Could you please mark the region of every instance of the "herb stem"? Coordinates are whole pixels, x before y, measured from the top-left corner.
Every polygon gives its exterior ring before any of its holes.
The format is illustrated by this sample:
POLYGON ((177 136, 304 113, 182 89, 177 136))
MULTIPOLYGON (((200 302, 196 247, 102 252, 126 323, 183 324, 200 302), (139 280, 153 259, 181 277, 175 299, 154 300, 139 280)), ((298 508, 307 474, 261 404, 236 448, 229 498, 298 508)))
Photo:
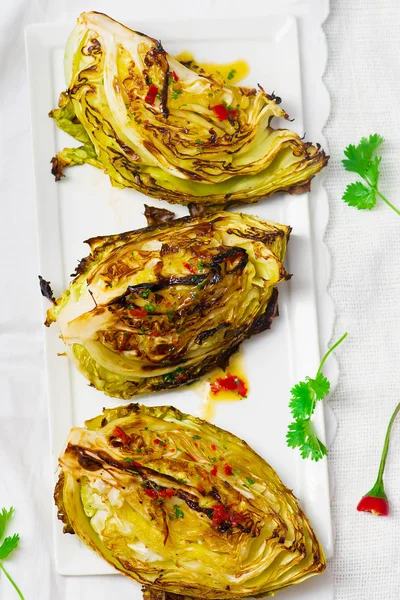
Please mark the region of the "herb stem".
POLYGON ((0 563, 0 568, 4 573, 16 591, 18 595, 21 600, 24 600, 24 595, 23 597, 22 593, 5 568, 1 562, 0 563))
POLYGON ((393 205, 388 199, 375 188, 372 188, 379 197, 391 208, 399 215, 400 215, 400 210, 393 205))
POLYGON ((324 364, 331 353, 341 344, 343 340, 347 337, 348 333, 346 332, 326 353, 322 359, 319 368, 317 372, 317 377, 321 372, 324 364))
POLYGON ((380 464, 377 479, 377 483, 381 484, 382 482, 389 446, 391 430, 393 426, 395 420, 400 410, 400 402, 395 409, 390 420, 387 430, 385 438, 383 450, 380 464))

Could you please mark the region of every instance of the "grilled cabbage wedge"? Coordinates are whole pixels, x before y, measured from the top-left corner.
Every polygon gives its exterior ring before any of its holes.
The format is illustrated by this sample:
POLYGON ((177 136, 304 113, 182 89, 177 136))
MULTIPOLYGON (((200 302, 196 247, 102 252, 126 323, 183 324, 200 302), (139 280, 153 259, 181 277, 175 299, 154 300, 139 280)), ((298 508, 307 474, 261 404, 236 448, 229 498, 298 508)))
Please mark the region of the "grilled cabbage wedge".
MULTIPOLYGON (((81 261, 69 289, 56 301, 42 280, 42 292, 55 303, 47 312, 46 326, 57 320, 68 353, 78 368, 96 388, 111 396, 127 399, 137 394, 172 388, 194 381, 216 366, 224 367, 243 340, 270 327, 272 319, 277 313, 277 292, 274 286, 289 277, 282 264, 291 227, 260 220, 253 216, 237 213, 217 212, 207 216, 181 218, 127 233, 89 239, 91 255, 81 261)), ((167 211, 157 209, 157 219, 168 219, 167 211)))
POLYGON ((183 64, 165 51, 160 41, 131 30, 103 14, 91 12, 81 14, 66 46, 65 57, 66 92, 61 94, 59 107, 50 113, 60 127, 83 144, 78 148, 66 148, 54 157, 52 171, 58 181, 62 177, 63 168, 86 162, 105 171, 114 186, 134 188, 149 196, 180 204, 225 205, 242 202, 251 203, 279 191, 303 192, 315 174, 323 168, 328 158, 320 147, 302 141, 295 132, 282 128, 274 129, 269 125, 273 117, 289 117, 278 104, 280 99, 263 91, 226 84, 221 76, 208 74, 192 63, 183 64))
POLYGON ((59 461, 61 472, 55 491, 55 499, 65 532, 76 533, 83 542, 121 572, 146 586, 146 597, 159 597, 159 591, 193 597, 224 599, 272 595, 278 590, 322 572, 326 566, 323 550, 292 492, 286 488, 274 470, 244 442, 232 434, 204 421, 167 406, 151 407, 131 404, 123 407, 104 409, 103 414, 86 422, 86 427, 72 429, 59 461))

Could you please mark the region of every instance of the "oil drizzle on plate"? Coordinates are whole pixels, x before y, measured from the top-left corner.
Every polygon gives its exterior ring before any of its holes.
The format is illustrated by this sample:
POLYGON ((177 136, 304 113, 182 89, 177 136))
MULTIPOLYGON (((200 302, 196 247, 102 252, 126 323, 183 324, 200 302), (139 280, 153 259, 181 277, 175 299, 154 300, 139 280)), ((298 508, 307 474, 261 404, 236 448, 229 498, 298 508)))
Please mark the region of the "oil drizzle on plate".
POLYGON ((224 80, 227 84, 236 84, 244 79, 248 75, 250 71, 248 63, 244 59, 239 59, 230 63, 222 64, 204 62, 198 62, 191 53, 187 51, 183 51, 175 58, 181 62, 192 62, 209 74, 218 75, 222 76, 224 80))
POLYGON ((203 379, 195 385, 197 390, 203 398, 203 402, 201 408, 201 418, 212 422, 215 416, 217 404, 220 402, 237 402, 242 401, 246 398, 241 396, 236 392, 229 390, 224 390, 215 395, 211 390, 211 384, 216 382, 217 378, 225 378, 228 373, 234 375, 243 381, 248 391, 249 385, 247 377, 245 373, 242 353, 238 351, 231 359, 225 371, 220 368, 216 368, 203 379))

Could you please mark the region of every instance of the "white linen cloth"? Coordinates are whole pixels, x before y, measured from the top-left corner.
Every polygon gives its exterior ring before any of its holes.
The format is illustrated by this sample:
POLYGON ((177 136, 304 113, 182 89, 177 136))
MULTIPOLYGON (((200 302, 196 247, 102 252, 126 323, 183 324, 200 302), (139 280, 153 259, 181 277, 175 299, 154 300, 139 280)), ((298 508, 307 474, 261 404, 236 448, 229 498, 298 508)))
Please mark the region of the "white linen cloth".
MULTIPOLYGON (((331 156, 326 185, 330 198, 330 219, 326 238, 332 257, 332 280, 330 289, 338 315, 334 340, 348 329, 350 336, 339 352, 340 382, 330 402, 339 422, 338 433, 329 458, 336 488, 332 503, 336 538, 335 556, 329 566, 335 583, 337 600, 397 600, 400 596, 400 422, 395 425, 385 481, 392 508, 391 517, 379 519, 355 512, 358 499, 371 488, 376 475, 385 429, 392 411, 400 396, 400 330, 399 295, 400 218, 381 202, 371 213, 348 208, 340 199, 346 184, 354 179, 341 166, 342 151, 348 143, 357 143, 360 137, 377 131, 387 139, 383 149, 381 190, 400 207, 398 158, 400 154, 400 128, 399 109, 400 79, 399 52, 400 8, 397 0, 334 0, 325 28, 329 46, 329 60, 325 79, 332 98, 332 113, 325 130, 331 156)), ((130 582, 121 577, 63 578, 54 569, 51 514, 53 509, 42 340, 41 313, 37 281, 38 265, 29 124, 29 108, 24 49, 23 28, 28 23, 59 20, 60 16, 76 17, 81 11, 94 9, 112 13, 123 4, 98 1, 88 4, 75 0, 3 0, 0 13, 0 158, 1 217, 0 222, 1 291, 0 296, 0 463, 1 467, 0 506, 18 507, 11 529, 21 534, 21 546, 6 565, 29 600, 103 600, 130 596, 130 582)), ((128 5, 138 17, 166 18, 243 16, 268 13, 268 2, 226 0, 168 0, 137 4, 131 0, 128 5)), ((16 596, 8 581, 0 574, 0 599, 13 600, 16 596)))

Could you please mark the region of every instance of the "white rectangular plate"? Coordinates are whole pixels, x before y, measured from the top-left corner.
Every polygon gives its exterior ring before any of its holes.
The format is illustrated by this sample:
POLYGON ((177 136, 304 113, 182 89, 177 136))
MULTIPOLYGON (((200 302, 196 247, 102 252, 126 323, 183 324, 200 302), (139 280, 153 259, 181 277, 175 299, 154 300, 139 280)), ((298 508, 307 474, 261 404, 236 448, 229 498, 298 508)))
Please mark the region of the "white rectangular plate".
MULTIPOLYGON (((250 381, 250 392, 246 401, 231 403, 219 403, 214 422, 247 440, 276 470, 289 488, 293 488, 329 556, 332 551, 332 542, 327 465, 326 460, 316 464, 299 459, 298 453, 286 447, 285 436, 290 417, 288 409, 289 390, 296 381, 315 372, 320 359, 318 337, 308 196, 292 196, 284 194, 255 205, 241 208, 242 212, 253 213, 264 219, 290 224, 293 228, 286 264, 287 270, 295 275, 291 281, 280 285, 280 317, 274 321, 272 330, 256 336, 243 345, 245 367, 250 381)), ((63 47, 73 25, 33 25, 26 32, 31 102, 34 164, 40 248, 41 275, 51 282, 57 296, 67 287, 78 260, 89 252, 82 241, 93 236, 120 232, 145 226, 142 204, 162 205, 132 190, 112 188, 106 175, 90 166, 77 167, 68 171, 65 178, 57 185, 50 173, 50 158, 64 147, 75 143, 58 129, 47 114, 57 103, 59 93, 66 88, 63 76, 63 47)), ((268 18, 224 21, 224 28, 215 21, 156 22, 126 21, 127 25, 161 39, 165 48, 172 54, 189 49, 199 61, 230 62, 238 58, 247 59, 251 69, 245 84, 254 86, 259 82, 268 91, 274 91, 284 98, 284 109, 297 120, 290 126, 303 133, 301 76, 296 18, 290 15, 272 15, 268 18)), ((117 406, 121 401, 111 399, 92 389, 66 358, 56 355, 64 350, 56 325, 45 331, 45 338, 52 451, 54 468, 70 428, 100 413, 104 406, 117 406)), ((104 574, 114 572, 105 562, 83 546, 75 536, 63 536, 61 524, 56 521, 54 531, 56 562, 59 573, 66 575, 104 574)), ((151 405, 172 404, 184 412, 200 415, 202 400, 196 392, 189 388, 178 391, 137 398, 151 405)), ((300 589, 296 587, 296 598, 319 598, 320 583, 312 580, 300 589)), ((323 414, 321 409, 316 416, 316 425, 322 438, 324 434, 323 414)), ((179 216, 187 214, 185 207, 172 207, 179 216)), ((282 600, 293 596, 290 590, 279 595, 282 600)), ((48 302, 43 301, 43 309, 48 309, 48 302)))

